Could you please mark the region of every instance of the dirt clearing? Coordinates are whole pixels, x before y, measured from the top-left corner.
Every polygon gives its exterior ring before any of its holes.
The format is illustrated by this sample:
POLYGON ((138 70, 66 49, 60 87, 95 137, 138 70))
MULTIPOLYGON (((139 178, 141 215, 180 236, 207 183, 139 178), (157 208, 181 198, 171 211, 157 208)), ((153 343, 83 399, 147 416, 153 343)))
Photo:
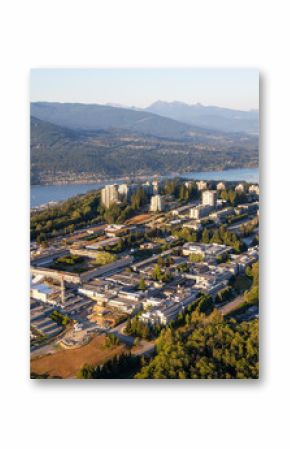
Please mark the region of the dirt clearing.
POLYGON ((85 364, 91 364, 95 366, 99 364, 102 364, 114 356, 120 354, 125 351, 125 347, 122 345, 116 346, 112 348, 104 348, 105 338, 104 336, 95 336, 89 343, 79 348, 75 349, 61 350, 53 354, 38 357, 31 361, 31 372, 38 374, 47 374, 50 376, 59 376, 63 378, 74 378, 79 370, 85 364))

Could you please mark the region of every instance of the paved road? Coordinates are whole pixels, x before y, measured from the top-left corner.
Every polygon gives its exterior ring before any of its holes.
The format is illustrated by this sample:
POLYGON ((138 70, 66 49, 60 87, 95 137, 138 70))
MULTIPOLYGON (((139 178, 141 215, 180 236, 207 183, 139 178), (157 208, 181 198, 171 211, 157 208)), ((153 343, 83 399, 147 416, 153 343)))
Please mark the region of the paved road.
POLYGON ((131 336, 123 334, 123 332, 122 331, 126 324, 125 322, 122 323, 111 329, 105 330, 105 332, 109 334, 113 334, 117 336, 120 340, 121 341, 130 346, 131 346, 134 344, 134 340, 135 338, 131 336))
POLYGON ((150 355, 154 353, 155 347, 155 342, 142 341, 139 346, 135 349, 133 349, 132 353, 135 355, 141 356, 144 355, 150 355))
MULTIPOLYGON (((148 355, 153 353, 155 348, 155 342, 145 340, 141 340, 139 345, 138 346, 138 347, 132 349, 132 353, 139 356, 144 355, 148 355)), ((121 341, 130 346, 133 346, 135 338, 135 337, 124 335, 123 330, 126 324, 122 323, 112 329, 110 329, 106 332, 116 335, 120 340, 121 341)))
POLYGON ((38 356, 45 355, 56 352, 57 350, 55 347, 55 346, 58 342, 58 340, 46 345, 38 347, 34 346, 33 345, 30 349, 31 358, 32 356, 34 357, 38 356))
POLYGON ((228 314, 233 311, 233 310, 244 302, 244 296, 242 295, 240 295, 230 302, 226 304, 223 306, 219 307, 219 310, 224 316, 228 314))

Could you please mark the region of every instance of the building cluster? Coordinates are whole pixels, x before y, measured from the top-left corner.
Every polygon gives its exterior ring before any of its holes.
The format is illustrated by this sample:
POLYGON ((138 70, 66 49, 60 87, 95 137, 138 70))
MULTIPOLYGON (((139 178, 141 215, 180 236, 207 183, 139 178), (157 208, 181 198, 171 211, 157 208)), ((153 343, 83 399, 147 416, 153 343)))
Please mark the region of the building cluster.
POLYGON ((49 337, 54 337, 60 333, 63 329, 61 325, 57 324, 55 321, 50 318, 50 316, 54 309, 54 307, 50 305, 43 303, 42 300, 38 301, 31 298, 30 311, 31 334, 32 340, 40 336, 38 335, 49 337))
POLYGON ((155 179, 151 182, 147 181, 141 185, 132 183, 130 184, 125 183, 119 184, 106 185, 101 191, 101 202, 104 207, 108 208, 114 204, 130 201, 133 193, 141 187, 148 196, 158 195, 159 191, 159 183, 157 179, 155 179))
MULTIPOLYGON (((253 244, 243 254, 234 254, 233 249, 227 245, 213 243, 181 242, 174 231, 186 228, 197 231, 221 224, 234 217, 239 228, 239 219, 250 222, 258 215, 258 204, 259 186, 240 183, 235 187, 237 191, 245 194, 245 202, 237 207, 231 207, 218 197, 218 191, 226 189, 225 183, 221 182, 215 184, 202 181, 195 182, 202 200, 188 201, 184 204, 160 194, 160 188, 157 179, 141 185, 150 197, 149 213, 143 213, 124 224, 103 224, 76 231, 61 244, 55 242, 39 253, 36 247, 32 248, 31 270, 32 280, 30 293, 31 301, 31 326, 33 338, 42 335, 51 338, 59 334, 64 329, 50 317, 54 309, 75 320, 79 324, 82 331, 86 328, 101 331, 116 324, 121 317, 130 317, 138 314, 141 321, 150 325, 166 325, 177 318, 178 314, 197 301, 201 293, 209 294, 213 299, 228 286, 232 277, 242 273, 259 258, 258 247, 253 244), (102 264, 97 263, 99 255, 109 255, 108 261, 102 264), (65 259, 77 262, 65 266, 65 259)), ((106 207, 129 199, 139 186, 134 184, 106 185, 101 192, 102 203, 106 207)), ((68 342, 73 342, 75 338, 69 338, 68 342)), ((194 181, 185 181, 189 185, 194 181)))

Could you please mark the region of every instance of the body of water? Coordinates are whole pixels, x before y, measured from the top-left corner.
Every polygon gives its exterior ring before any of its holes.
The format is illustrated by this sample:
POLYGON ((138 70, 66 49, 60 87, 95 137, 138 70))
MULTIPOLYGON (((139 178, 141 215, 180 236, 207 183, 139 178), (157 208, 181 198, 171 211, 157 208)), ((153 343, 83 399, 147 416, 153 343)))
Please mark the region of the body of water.
POLYGON ((190 179, 204 180, 229 181, 243 181, 255 183, 259 183, 259 168, 242 168, 240 169, 233 169, 221 171, 196 172, 186 173, 180 176, 190 179))
MULTIPOLYGON (((105 184, 116 183, 121 183, 125 181, 108 180, 107 182, 92 184, 75 184, 53 185, 45 186, 37 185, 31 186, 31 208, 52 202, 62 201, 79 194, 88 192, 88 191, 102 188, 105 184)), ((259 182, 259 168, 243 168, 241 169, 234 169, 222 171, 198 172, 185 173, 180 176, 188 179, 207 180, 243 181, 256 183, 259 182)))

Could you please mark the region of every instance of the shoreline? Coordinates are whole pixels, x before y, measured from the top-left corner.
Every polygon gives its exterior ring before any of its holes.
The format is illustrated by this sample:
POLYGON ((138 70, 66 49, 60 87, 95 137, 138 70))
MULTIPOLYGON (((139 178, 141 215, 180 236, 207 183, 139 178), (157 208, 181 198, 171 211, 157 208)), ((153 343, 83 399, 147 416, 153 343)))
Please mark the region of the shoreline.
POLYGON ((144 175, 133 175, 131 176, 127 175, 123 177, 118 176, 109 178, 99 178, 95 180, 71 181, 58 182, 52 183, 34 184, 30 184, 30 187, 38 187, 61 186, 71 186, 97 184, 103 184, 115 182, 128 182, 132 180, 139 180, 139 181, 157 178, 184 177, 182 176, 190 175, 194 180, 193 175, 196 174, 222 172, 236 171, 241 170, 248 170, 255 169, 259 170, 259 166, 255 166, 253 167, 242 167, 221 169, 201 171, 183 172, 185 173, 175 172, 169 173, 161 175, 162 174, 144 175))
POLYGON ((55 205, 70 198, 87 193, 93 190, 99 190, 107 184, 118 184, 131 182, 141 182, 152 181, 156 176, 159 180, 179 177, 188 180, 223 181, 226 182, 240 182, 259 183, 259 167, 245 167, 218 171, 197 172, 171 173, 164 175, 138 176, 128 178, 114 178, 103 180, 99 182, 73 183, 51 184, 44 185, 38 184, 31 185, 30 196, 30 210, 33 211, 46 208, 46 207, 55 205))

